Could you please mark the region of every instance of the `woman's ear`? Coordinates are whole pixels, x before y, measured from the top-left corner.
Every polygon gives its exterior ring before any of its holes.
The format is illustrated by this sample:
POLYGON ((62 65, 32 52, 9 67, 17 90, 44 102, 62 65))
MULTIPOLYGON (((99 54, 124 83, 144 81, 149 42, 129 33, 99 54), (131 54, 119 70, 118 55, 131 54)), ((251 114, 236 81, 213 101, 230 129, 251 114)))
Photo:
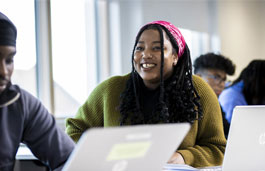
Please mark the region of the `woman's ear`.
POLYGON ((178 61, 178 55, 175 53, 173 56, 173 65, 176 66, 178 61))

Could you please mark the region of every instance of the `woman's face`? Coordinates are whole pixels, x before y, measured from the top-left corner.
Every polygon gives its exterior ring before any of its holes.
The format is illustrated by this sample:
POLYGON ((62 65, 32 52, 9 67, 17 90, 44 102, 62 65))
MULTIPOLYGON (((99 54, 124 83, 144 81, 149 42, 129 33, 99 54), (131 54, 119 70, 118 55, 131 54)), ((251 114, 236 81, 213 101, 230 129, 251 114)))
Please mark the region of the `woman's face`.
MULTIPOLYGON (((160 35, 158 30, 150 29, 144 31, 141 35, 137 44, 136 47, 134 54, 134 66, 136 70, 143 80, 144 84, 150 89, 154 89, 158 87, 160 83, 160 79, 161 57, 161 52, 160 35)), ((177 54, 173 51, 173 47, 168 37, 165 32, 166 31, 163 31, 164 43, 164 66, 163 73, 164 79, 166 79, 171 76, 173 72, 173 68, 177 63, 178 57, 177 59, 177 54)))

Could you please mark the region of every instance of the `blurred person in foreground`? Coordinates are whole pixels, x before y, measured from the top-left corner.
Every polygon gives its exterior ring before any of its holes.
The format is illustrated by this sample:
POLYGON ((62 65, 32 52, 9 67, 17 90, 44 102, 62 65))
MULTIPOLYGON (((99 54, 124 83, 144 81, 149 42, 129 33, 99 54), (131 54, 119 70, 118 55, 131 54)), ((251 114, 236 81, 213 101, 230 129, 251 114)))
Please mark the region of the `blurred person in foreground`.
POLYGON ((22 89, 17 85, 13 85, 11 82, 11 78, 14 68, 14 57, 16 53, 16 45, 17 31, 14 25, 5 15, 0 12, 0 148, 1 146, 0 155, 0 171, 10 171, 14 169, 15 157, 20 144, 22 142, 27 145, 34 155, 50 169, 54 170, 55 169, 59 170, 67 159, 74 148, 75 144, 68 135, 63 132, 56 124, 54 117, 49 113, 41 103, 41 102, 26 91, 22 89))

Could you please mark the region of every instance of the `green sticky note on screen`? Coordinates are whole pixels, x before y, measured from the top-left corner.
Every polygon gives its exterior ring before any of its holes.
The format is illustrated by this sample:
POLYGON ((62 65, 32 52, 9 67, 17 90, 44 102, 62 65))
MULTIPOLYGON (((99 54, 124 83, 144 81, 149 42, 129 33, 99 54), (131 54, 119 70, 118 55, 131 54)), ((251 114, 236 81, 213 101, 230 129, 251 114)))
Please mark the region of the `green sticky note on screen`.
POLYGON ((144 157, 146 153, 150 147, 151 146, 151 142, 149 141, 145 141, 141 142, 132 142, 116 144, 111 148, 110 152, 107 157, 107 161, 117 160, 128 159, 139 158, 144 157))

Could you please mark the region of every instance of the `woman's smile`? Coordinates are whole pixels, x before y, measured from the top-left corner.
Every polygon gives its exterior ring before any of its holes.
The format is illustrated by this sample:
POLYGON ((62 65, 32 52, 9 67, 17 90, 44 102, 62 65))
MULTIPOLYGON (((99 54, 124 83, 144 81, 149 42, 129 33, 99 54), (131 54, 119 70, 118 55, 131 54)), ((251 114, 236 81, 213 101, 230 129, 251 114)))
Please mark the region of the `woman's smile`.
POLYGON ((154 68, 155 66, 156 68, 156 64, 152 63, 142 63, 141 66, 143 70, 150 70, 154 68))

